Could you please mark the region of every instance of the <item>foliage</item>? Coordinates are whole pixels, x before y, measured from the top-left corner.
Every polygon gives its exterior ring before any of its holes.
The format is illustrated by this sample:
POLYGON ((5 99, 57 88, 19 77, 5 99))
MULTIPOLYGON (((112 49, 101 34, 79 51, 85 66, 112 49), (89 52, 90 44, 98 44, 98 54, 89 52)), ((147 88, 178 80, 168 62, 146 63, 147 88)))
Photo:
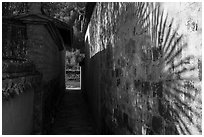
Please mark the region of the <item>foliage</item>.
POLYGON ((28 88, 33 88, 37 86, 41 80, 41 76, 39 75, 33 75, 31 76, 26 76, 22 77, 22 76, 16 78, 10 79, 6 79, 2 81, 2 99, 5 100, 10 100, 8 99, 15 97, 13 96, 19 95, 26 91, 27 91, 28 88))
POLYGON ((71 26, 73 26, 74 32, 74 44, 81 44, 82 41, 83 43, 84 34, 81 32, 84 32, 85 26, 84 28, 85 20, 85 10, 86 2, 43 2, 42 4, 42 8, 44 12, 45 15, 58 19, 70 25, 71 26))
MULTIPOLYGON (((74 43, 79 45, 83 42, 84 34, 84 29, 86 29, 85 24, 85 10, 86 2, 42 2, 41 5, 42 9, 41 11, 44 15, 58 19, 68 24, 74 28, 74 43)), ((31 3, 25 2, 3 2, 2 7, 3 14, 1 15, 6 16, 19 15, 28 13, 29 9, 29 4, 31 3)))
POLYGON ((85 7, 85 3, 68 2, 49 2, 45 3, 42 3, 42 7, 44 12, 45 12, 46 15, 53 17, 70 24, 74 24, 75 22, 75 20, 79 19, 79 16, 83 14, 84 14, 85 7))
MULTIPOLYGON (((83 21, 85 12, 85 7, 86 3, 84 2, 43 2, 41 3, 42 9, 42 14, 44 14, 51 17, 56 18, 71 25, 76 26, 79 30, 81 26, 81 24, 80 26, 82 19, 83 21)), ((31 3, 25 2, 3 2, 2 5, 2 15, 5 16, 19 15, 23 14, 28 13, 29 9, 29 4, 31 3)))
POLYGON ((28 13, 28 3, 26 2, 3 2, 2 5, 2 16, 7 16, 18 15, 28 13))
POLYGON ((65 59, 66 63, 65 61, 66 67, 66 69, 71 69, 69 68, 75 69, 79 68, 79 61, 80 63, 85 56, 84 54, 81 54, 79 50, 73 50, 71 51, 66 51, 66 58, 65 59))

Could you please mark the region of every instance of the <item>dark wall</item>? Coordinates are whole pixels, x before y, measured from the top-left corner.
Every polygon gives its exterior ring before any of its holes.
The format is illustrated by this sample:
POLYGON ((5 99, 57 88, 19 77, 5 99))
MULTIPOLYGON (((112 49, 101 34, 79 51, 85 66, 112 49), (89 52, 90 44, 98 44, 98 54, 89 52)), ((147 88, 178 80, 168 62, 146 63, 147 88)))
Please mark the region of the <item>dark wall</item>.
MULTIPOLYGON (((34 126, 36 123, 37 119, 34 118, 34 113, 36 113, 35 109, 34 108, 36 102, 35 102, 37 90, 36 90, 38 85, 39 88, 40 84, 40 79, 41 81, 40 75, 35 75, 30 76, 25 76, 16 78, 8 79, 3 80, 3 85, 2 89, 4 93, 6 89, 7 91, 5 92, 12 93, 12 91, 14 91, 18 90, 18 94, 13 94, 13 96, 9 96, 7 99, 3 98, 2 103, 2 134, 5 135, 25 135, 32 134, 33 132, 34 126), (11 86, 8 90, 9 85, 14 85, 16 86, 11 86)), ((40 103, 40 100, 38 100, 38 103, 40 103)), ((38 114, 38 120, 40 117, 39 116, 38 114)))
POLYGON ((65 60, 65 49, 60 51, 59 51, 58 47, 55 42, 52 38, 46 26, 44 25, 35 25, 29 24, 31 25, 27 25, 28 45, 29 46, 28 55, 29 59, 34 62, 35 65, 37 70, 42 74, 42 98, 43 102, 42 107, 43 113, 42 117, 43 123, 43 134, 47 134, 49 131, 51 127, 51 121, 54 119, 55 115, 55 111, 59 102, 61 97, 63 94, 65 90, 65 79, 64 81, 65 73, 65 66, 64 68, 65 60))
MULTIPOLYGON (((65 90, 65 49, 59 49, 60 46, 54 40, 51 34, 48 26, 41 24, 27 24, 19 23, 12 19, 10 22, 8 18, 8 20, 4 20, 3 45, 3 66, 2 64, 3 72, 3 82, 4 88, 2 91, 3 99, 6 100, 12 96, 13 98, 9 99, 8 102, 4 100, 4 114, 3 118, 4 132, 6 134, 48 134, 55 116, 56 109, 65 90), (27 77, 34 75, 39 75, 39 79, 31 78, 31 81, 27 81, 27 77), (35 86, 30 89, 25 88, 25 86, 32 86, 32 83, 37 83, 35 86), (17 125, 22 125, 22 127, 17 128, 13 129, 17 125), (22 113, 22 118, 16 118, 22 113), (26 108, 22 112, 22 107, 26 108), (25 95, 28 99, 30 100, 25 99, 25 95), (17 82, 20 80, 21 83, 17 82)), ((68 41, 64 41, 67 43, 70 39, 68 38, 68 41)), ((60 44, 64 46, 64 42, 60 44)), ((62 35, 66 36, 62 32, 62 35)))

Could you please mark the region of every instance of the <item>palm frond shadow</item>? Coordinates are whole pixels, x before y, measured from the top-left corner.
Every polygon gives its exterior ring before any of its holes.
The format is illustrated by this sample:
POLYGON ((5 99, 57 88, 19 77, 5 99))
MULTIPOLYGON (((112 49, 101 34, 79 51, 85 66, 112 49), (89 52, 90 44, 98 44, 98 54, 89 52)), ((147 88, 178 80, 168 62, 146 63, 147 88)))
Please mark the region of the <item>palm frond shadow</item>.
MULTIPOLYGON (((175 125, 175 132, 171 134, 193 134, 192 129, 196 130, 198 133, 202 133, 201 123, 202 119, 201 108, 196 108, 191 104, 196 104, 196 106, 201 106, 202 101, 197 99, 200 94, 199 89, 195 86, 197 82, 201 82, 197 76, 193 77, 197 70, 198 70, 197 66, 192 63, 196 59, 194 56, 190 55, 183 57, 182 53, 188 45, 186 41, 183 39, 183 35, 178 33, 179 27, 173 27, 174 23, 173 19, 169 20, 168 14, 165 15, 159 4, 147 3, 137 3, 138 8, 137 17, 142 21, 138 21, 136 25, 142 25, 142 31, 147 34, 150 38, 150 44, 146 47, 143 50, 147 64, 153 68, 157 67, 161 69, 159 76, 156 80, 151 78, 147 80, 154 85, 154 83, 162 83, 162 87, 159 92, 157 89, 158 111, 159 115, 164 119, 166 124, 171 123, 175 125), (200 119, 199 123, 195 122, 200 119)), ((151 76, 155 72, 152 70, 147 75, 151 76)), ((165 130, 164 132, 160 134, 165 134, 165 130)))

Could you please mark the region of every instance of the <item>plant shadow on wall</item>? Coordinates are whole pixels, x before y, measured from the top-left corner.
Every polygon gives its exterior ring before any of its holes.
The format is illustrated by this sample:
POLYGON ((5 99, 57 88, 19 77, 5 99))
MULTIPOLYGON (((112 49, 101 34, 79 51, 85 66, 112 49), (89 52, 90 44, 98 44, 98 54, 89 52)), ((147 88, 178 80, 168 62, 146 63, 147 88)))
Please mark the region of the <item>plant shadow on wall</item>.
POLYGON ((142 84, 142 88, 143 94, 149 94, 144 90, 150 89, 153 95, 153 98, 156 98, 157 110, 156 114, 152 118, 152 126, 153 134, 192 134, 192 130, 196 130, 200 133, 202 133, 201 121, 202 117, 202 111, 201 104, 202 104, 201 95, 199 88, 197 88, 198 83, 202 81, 196 76, 198 68, 195 64, 196 59, 194 56, 188 55, 184 58, 182 52, 186 49, 188 45, 183 38, 183 35, 178 35, 178 27, 174 30, 173 23, 173 18, 169 23, 169 16, 163 11, 158 3, 155 4, 151 3, 146 4, 144 3, 138 3, 138 10, 136 13, 139 20, 135 26, 141 26, 141 30, 134 31, 134 33, 142 33, 147 36, 144 44, 143 42, 141 46, 142 50, 141 59, 145 64, 144 69, 146 71, 146 75, 147 79, 144 81, 135 81, 135 84, 138 85, 142 84), (172 132, 170 133, 166 132, 169 130, 172 132), (172 127, 166 125, 172 125, 172 127), (155 128, 159 126, 160 128, 155 128), (173 128, 171 129, 166 129, 168 128, 173 128))
POLYGON ((202 80, 196 77, 198 69, 194 64, 196 59, 194 56, 183 56, 183 53, 186 49, 187 45, 183 35, 179 35, 178 28, 174 29, 173 24, 173 20, 169 20, 169 16, 161 9, 159 3, 116 3, 97 3, 96 9, 93 14, 88 32, 87 39, 88 45, 86 49, 85 68, 85 77, 90 79, 85 81, 85 88, 91 99, 93 114, 97 125, 102 125, 102 134, 196 134, 191 130, 196 130, 198 134, 201 134, 201 124, 202 112, 200 96, 201 95, 199 87, 202 80), (100 88, 97 87, 100 83, 100 88))

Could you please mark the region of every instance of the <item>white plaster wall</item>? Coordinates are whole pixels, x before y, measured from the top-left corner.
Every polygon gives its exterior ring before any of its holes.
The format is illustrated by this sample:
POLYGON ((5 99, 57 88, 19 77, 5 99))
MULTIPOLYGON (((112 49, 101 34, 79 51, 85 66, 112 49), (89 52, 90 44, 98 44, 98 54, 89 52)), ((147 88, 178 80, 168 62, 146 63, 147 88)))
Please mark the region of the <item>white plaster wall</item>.
MULTIPOLYGON (((175 28, 177 24, 179 27, 178 33, 184 35, 184 40, 188 45, 186 49, 182 53, 182 57, 185 57, 189 55, 193 55, 198 59, 202 60, 202 3, 194 2, 179 2, 175 3, 171 2, 163 2, 165 3, 161 3, 161 7, 166 11, 171 18, 174 18, 175 28)), ((202 95, 201 93, 199 94, 198 94, 194 102, 190 106, 196 111, 200 113, 202 113, 202 109, 197 109, 198 107, 202 107, 197 101, 202 99, 202 95)), ((188 129, 190 130, 192 134, 200 134, 198 130, 195 127, 195 125, 189 125, 188 129)), ((199 119, 194 115, 192 115, 193 121, 199 125, 201 125, 201 119, 199 119)), ((192 76, 190 77, 198 77, 198 71, 193 71, 192 73, 187 74, 192 76)), ((197 87, 202 93, 201 87, 201 80, 194 84, 198 86, 197 87)), ((191 62, 191 65, 197 65, 197 61, 199 60, 194 60, 196 61, 191 62)), ((187 120, 183 120, 186 121, 187 123, 187 120)), ((185 117, 182 118, 185 119, 185 117)))
POLYGON ((188 44, 188 48, 187 48, 186 52, 182 53, 185 55, 189 55, 191 54, 196 56, 197 57, 201 58, 202 52, 201 47, 202 49, 202 3, 192 2, 194 3, 188 2, 163 2, 165 3, 161 3, 161 7, 167 12, 170 17, 174 18, 175 24, 175 25, 179 25, 179 28, 178 33, 183 34, 184 34, 184 37, 188 44), (197 30, 193 24, 194 21, 197 25, 197 30))

